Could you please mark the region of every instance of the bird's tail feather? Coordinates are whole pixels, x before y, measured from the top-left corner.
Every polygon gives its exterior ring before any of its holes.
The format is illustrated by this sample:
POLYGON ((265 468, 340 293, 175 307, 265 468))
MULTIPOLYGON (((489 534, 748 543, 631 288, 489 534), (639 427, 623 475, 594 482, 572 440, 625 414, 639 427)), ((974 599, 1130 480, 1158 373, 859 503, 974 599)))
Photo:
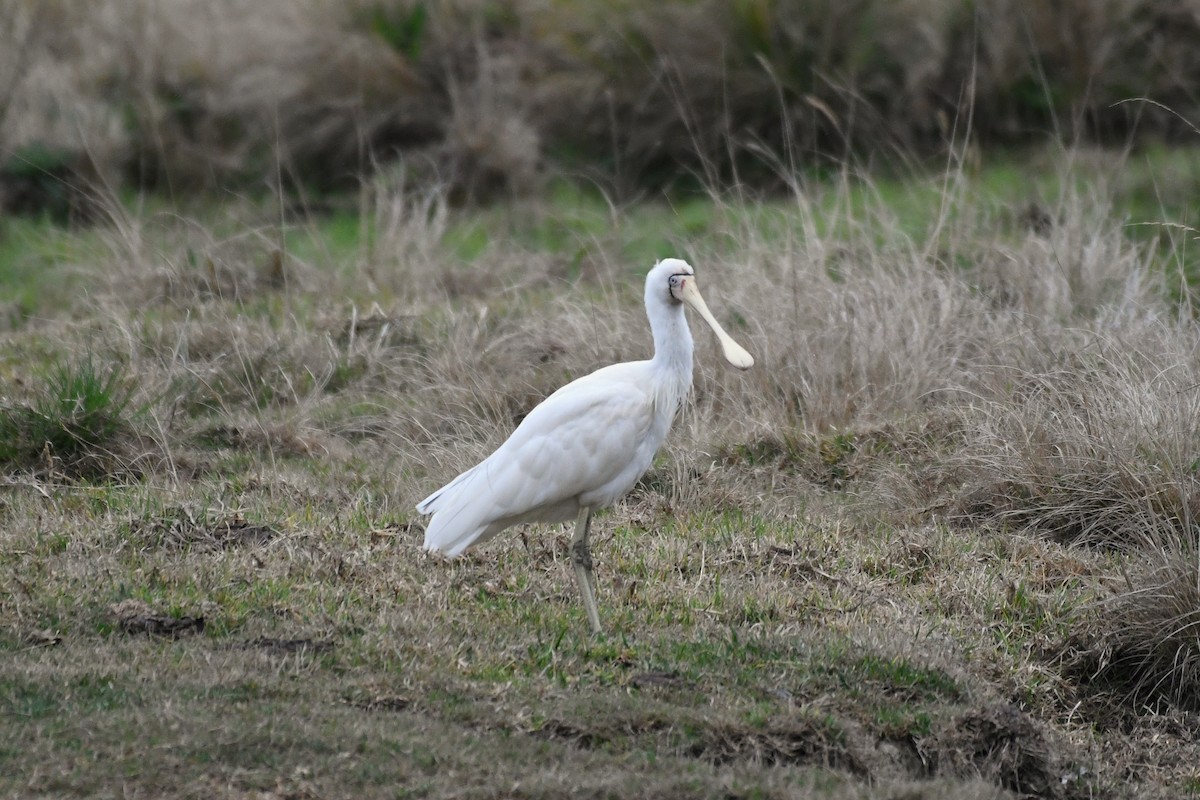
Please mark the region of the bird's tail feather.
POLYGON ((480 467, 476 466, 460 475, 417 505, 418 512, 424 514, 434 514, 425 531, 424 549, 437 550, 452 556, 459 555, 484 534, 488 526, 484 520, 490 501, 485 493, 473 493, 469 490, 471 479, 480 467))

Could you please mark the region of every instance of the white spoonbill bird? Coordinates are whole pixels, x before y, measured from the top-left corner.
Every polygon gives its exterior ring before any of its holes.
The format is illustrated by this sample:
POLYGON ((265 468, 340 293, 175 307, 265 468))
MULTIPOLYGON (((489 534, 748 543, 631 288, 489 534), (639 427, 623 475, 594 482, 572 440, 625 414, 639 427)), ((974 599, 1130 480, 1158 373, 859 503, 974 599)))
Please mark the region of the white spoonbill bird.
POLYGON ((685 261, 671 257, 660 261, 647 273, 645 303, 655 346, 653 359, 610 365, 564 385, 533 409, 496 452, 417 504, 418 513, 433 515, 425 531, 424 548, 456 556, 517 523, 577 521, 571 544, 571 557, 593 633, 601 632, 588 535, 593 512, 626 494, 651 464, 692 384, 693 340, 682 309, 686 303, 712 328, 729 363, 743 370, 753 366, 753 358, 724 331, 709 310, 696 285, 693 268, 685 261))

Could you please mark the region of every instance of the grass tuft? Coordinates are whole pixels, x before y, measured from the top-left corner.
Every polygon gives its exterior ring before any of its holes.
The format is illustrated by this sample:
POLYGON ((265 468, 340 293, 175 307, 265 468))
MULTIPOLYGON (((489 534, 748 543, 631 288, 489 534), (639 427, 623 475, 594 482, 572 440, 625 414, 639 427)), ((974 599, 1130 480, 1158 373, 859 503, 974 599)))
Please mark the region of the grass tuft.
POLYGON ((101 366, 90 353, 80 358, 60 360, 49 369, 26 403, 0 406, 0 461, 11 470, 57 467, 74 476, 100 477, 114 468, 127 468, 120 455, 124 441, 133 431, 135 418, 145 409, 135 405, 136 385, 119 362, 101 366))
POLYGON ((1099 334, 1088 341, 1091 351, 1035 374, 1015 372, 1012 382, 997 400, 968 410, 970 446, 960 453, 975 474, 976 488, 963 496, 961 509, 968 517, 993 519, 1007 525, 1032 528, 1063 541, 1121 548, 1142 547, 1163 529, 1187 536, 1200 504, 1200 483, 1196 475, 1197 449, 1200 445, 1200 397, 1195 390, 1197 376, 1190 363, 1175 352, 1154 356, 1142 348, 1161 346, 1168 331, 1156 326, 1134 333, 1136 340, 1122 340, 1099 334))
POLYGON ((1172 708, 1200 712, 1200 552, 1193 528, 1192 537, 1180 539, 1173 531, 1127 578, 1126 589, 1091 607, 1078 627, 1067 660, 1068 671, 1081 677, 1086 696, 1096 698, 1099 692, 1127 708, 1162 713, 1172 708))

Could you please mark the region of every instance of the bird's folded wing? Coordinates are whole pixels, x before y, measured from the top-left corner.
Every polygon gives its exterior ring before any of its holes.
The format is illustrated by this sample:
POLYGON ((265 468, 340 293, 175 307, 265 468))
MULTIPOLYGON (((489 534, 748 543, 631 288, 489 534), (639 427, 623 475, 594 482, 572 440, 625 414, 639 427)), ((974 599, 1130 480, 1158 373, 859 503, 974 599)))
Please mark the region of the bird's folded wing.
POLYGON ((577 381, 549 398, 531 412, 507 441, 480 466, 475 483, 488 486, 499 519, 559 502, 605 485, 628 468, 653 422, 652 400, 647 393, 632 383, 577 381))
POLYGON ((638 379, 637 365, 626 364, 604 369, 564 386, 536 407, 493 454, 420 503, 417 510, 434 515, 426 530, 425 547, 456 555, 468 547, 519 521, 560 521, 574 515, 579 507, 574 500, 584 493, 596 491, 646 465, 639 462, 654 420, 653 399, 638 379))

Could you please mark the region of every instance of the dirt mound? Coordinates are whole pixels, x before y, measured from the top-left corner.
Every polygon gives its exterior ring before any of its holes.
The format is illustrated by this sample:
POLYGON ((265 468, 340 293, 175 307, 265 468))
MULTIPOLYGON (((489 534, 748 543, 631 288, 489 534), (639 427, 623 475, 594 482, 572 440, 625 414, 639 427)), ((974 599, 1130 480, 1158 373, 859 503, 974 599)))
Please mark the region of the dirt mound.
POLYGON ((1069 796, 1057 744, 1034 719, 1014 706, 1000 705, 969 711, 951 719, 917 744, 922 756, 929 765, 931 774, 982 777, 995 784, 1025 797, 1060 798, 1069 796))

